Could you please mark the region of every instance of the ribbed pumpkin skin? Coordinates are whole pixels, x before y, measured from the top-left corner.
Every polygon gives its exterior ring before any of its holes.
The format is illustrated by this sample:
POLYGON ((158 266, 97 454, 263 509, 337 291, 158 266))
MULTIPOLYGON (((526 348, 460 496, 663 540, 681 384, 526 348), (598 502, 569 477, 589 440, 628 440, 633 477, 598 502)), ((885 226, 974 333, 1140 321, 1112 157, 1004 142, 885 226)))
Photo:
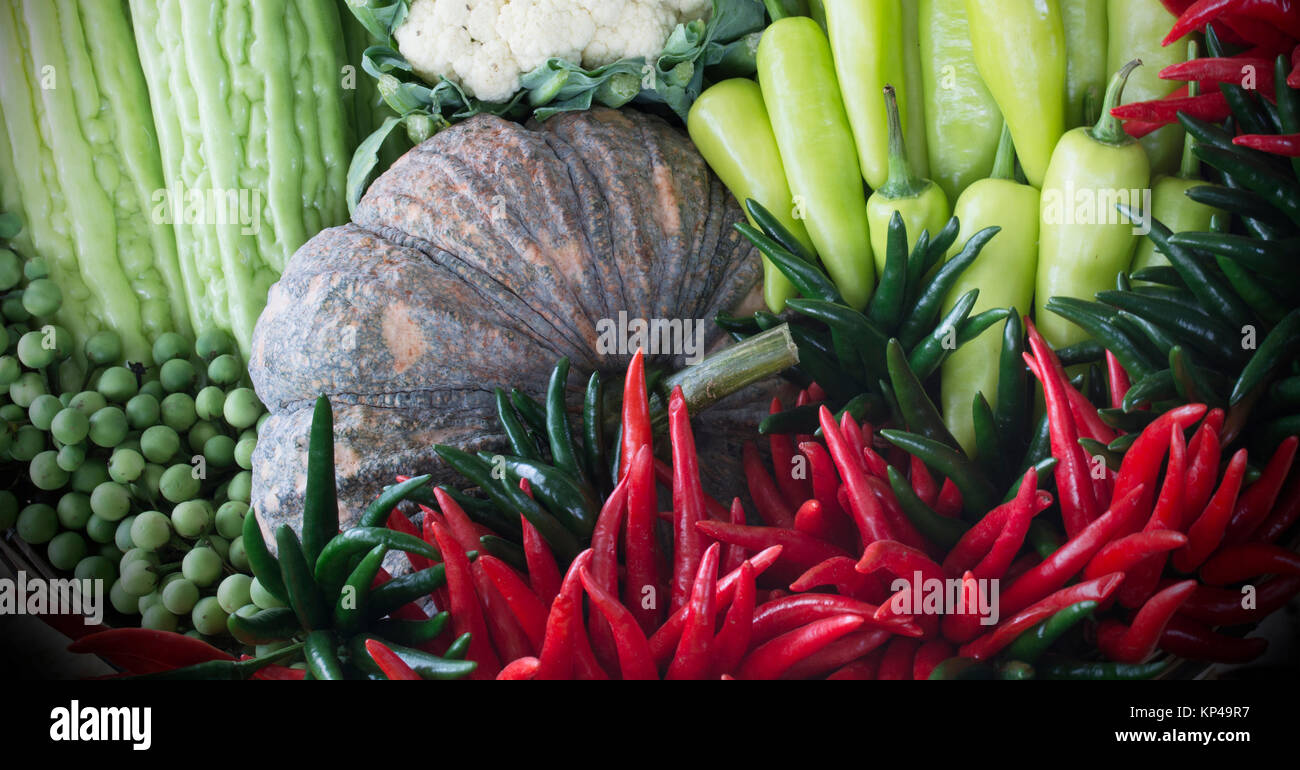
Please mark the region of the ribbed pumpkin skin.
MULTIPOLYGON (((633 112, 600 109, 561 116, 527 127, 484 115, 444 131, 410 151, 373 184, 355 212, 355 223, 324 231, 299 249, 274 287, 254 335, 250 369, 256 390, 273 414, 262 430, 254 460, 254 503, 266 526, 297 521, 305 479, 305 455, 312 400, 322 392, 334 403, 337 470, 342 520, 349 523, 394 475, 434 472, 439 480, 459 482, 432 453, 432 444, 445 443, 473 450, 505 446, 495 422, 493 386, 517 386, 535 395, 542 394, 556 358, 569 355, 575 370, 570 379, 570 405, 577 405, 588 373, 595 369, 620 377, 629 357, 597 353, 597 322, 625 310, 630 318, 703 319, 709 345, 720 336, 711 318, 740 304, 759 282, 759 260, 731 226, 744 216, 685 136, 659 119, 633 112)), ((736 421, 724 407, 715 419, 736 421)))

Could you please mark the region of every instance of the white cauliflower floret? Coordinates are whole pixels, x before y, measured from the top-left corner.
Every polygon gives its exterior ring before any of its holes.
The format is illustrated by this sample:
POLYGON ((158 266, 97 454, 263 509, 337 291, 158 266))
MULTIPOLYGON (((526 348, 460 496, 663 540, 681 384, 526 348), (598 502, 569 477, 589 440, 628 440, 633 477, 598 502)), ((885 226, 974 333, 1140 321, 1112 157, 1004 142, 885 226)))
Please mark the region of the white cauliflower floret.
POLYGON ((400 50, 417 74, 431 83, 443 77, 458 83, 471 95, 488 102, 506 102, 520 87, 520 77, 554 56, 592 68, 630 57, 655 58, 677 24, 706 16, 711 8, 711 0, 413 0, 407 19, 394 32, 400 50))

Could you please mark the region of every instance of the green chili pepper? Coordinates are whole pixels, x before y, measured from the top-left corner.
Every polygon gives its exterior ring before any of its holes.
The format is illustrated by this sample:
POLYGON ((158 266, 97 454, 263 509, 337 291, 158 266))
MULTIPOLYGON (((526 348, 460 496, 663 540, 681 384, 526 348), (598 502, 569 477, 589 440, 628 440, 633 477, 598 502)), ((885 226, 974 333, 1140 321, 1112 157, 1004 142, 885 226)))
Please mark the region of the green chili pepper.
POLYGON ((794 286, 802 296, 840 303, 844 301, 839 289, 833 281, 815 265, 805 261, 785 249, 778 243, 747 223, 737 223, 734 227, 757 247, 762 255, 772 263, 794 286))
POLYGON ((996 491, 977 465, 963 456, 959 451, 934 440, 916 434, 886 429, 880 433, 894 445, 916 456, 937 472, 953 480, 961 493, 964 511, 971 517, 981 516, 996 505, 996 491))
POLYGON ((904 321, 897 336, 905 347, 913 347, 924 337, 941 311, 942 303, 960 276, 975 260, 987 243, 1001 231, 999 226, 984 227, 968 239, 958 254, 950 259, 937 271, 932 279, 917 298, 912 311, 904 321))
POLYGON ((1066 38, 1059 4, 1025 0, 966 0, 969 34, 978 71, 998 105, 1010 129, 1028 181, 1042 190, 1053 150, 1065 131, 1067 66, 1066 38))
POLYGON ((976 449, 974 458, 987 477, 996 478, 1000 476, 1000 458, 1001 454, 995 420, 992 410, 982 393, 976 392, 971 408, 976 440, 976 449))
MULTIPOLYGON (((358 523, 359 527, 374 527, 382 525, 395 507, 404 500, 416 496, 420 490, 425 490, 432 476, 427 474, 414 477, 385 489, 375 501, 371 503, 363 513, 358 523)), ((430 493, 429 500, 433 499, 430 493)))
POLYGON ((1028 468, 1032 465, 1041 484, 1055 468, 1059 461, 1049 455, 1040 459, 1036 463, 1026 464, 1025 470, 1016 475, 1014 480, 1002 499, 1003 504, 1015 498, 1023 482, 1023 477, 1028 468))
POLYGON ((574 535, 554 517, 510 482, 508 477, 504 483, 494 477, 492 467, 485 461, 456 448, 437 444, 434 449, 441 459, 484 491, 501 509, 518 511, 523 514, 549 544, 559 559, 570 560, 578 553, 578 542, 574 535))
MULTIPOLYGON (((1228 257, 1216 256, 1215 261, 1234 290, 1250 308, 1269 324, 1276 324, 1284 317, 1288 310, 1287 305, 1277 299, 1265 285, 1259 281, 1240 263, 1228 257)), ((1280 288, 1287 288, 1284 283, 1280 288)))
POLYGON ((1064 608, 1019 636, 1006 650, 1006 657, 1032 664, 1038 661, 1057 640, 1080 622, 1091 616, 1098 606, 1098 601, 1087 600, 1076 603, 1064 608))
POLYGON ((373 628, 376 635, 385 640, 408 646, 417 646, 425 644, 437 637, 445 630, 450 621, 450 613, 443 611, 424 621, 414 621, 386 619, 375 622, 373 628))
POLYGON ((1018 475, 1022 476, 1029 467, 1036 465, 1043 460, 1050 457, 1050 436, 1049 423, 1046 412, 1037 421, 1024 458, 1021 463, 1018 475))
MULTIPOLYGON (((1239 85, 1232 83, 1221 83, 1220 88, 1236 121, 1241 125, 1243 132, 1251 134, 1276 133, 1276 129, 1270 125, 1269 119, 1251 93, 1239 85)), ((1221 57, 1225 55, 1213 25, 1207 25, 1205 36, 1208 54, 1213 57, 1221 57)))
POLYGON ((818 417, 822 404, 818 403, 792 408, 782 412, 769 415, 763 419, 758 428, 760 435, 809 433, 817 427, 818 417))
POLYGON ((1117 328, 1127 333, 1144 352, 1153 360, 1163 360, 1167 358, 1168 351, 1177 343, 1160 328, 1141 317, 1125 311, 1119 311, 1112 318, 1113 322, 1117 328))
MULTIPOLYGON (((387 646, 418 674, 425 679, 441 680, 460 679, 477 669, 477 664, 472 661, 451 660, 405 646, 386 642, 387 646)), ((348 644, 353 663, 369 673, 380 673, 379 668, 365 649, 365 641, 370 638, 378 638, 371 635, 359 634, 351 638, 348 644)))
MULTIPOLYGON (((817 258, 804 228, 800 224, 797 231, 793 231, 784 221, 776 216, 757 200, 751 197, 744 200, 744 205, 751 223, 793 255, 810 264, 816 264, 817 258), (802 238, 794 233, 803 232, 802 238)), ((799 220, 790 219, 791 223, 799 220)))
POLYGON ((1300 225, 1300 187, 1294 178, 1267 163, 1239 153, 1233 153, 1213 147, 1197 144, 1193 150, 1200 159, 1228 175, 1245 187, 1260 195, 1272 206, 1281 211, 1294 224, 1300 225))
POLYGON ((301 631, 301 626, 296 614, 292 609, 285 607, 262 610, 250 616, 245 617, 238 614, 231 614, 227 620, 227 627, 233 637, 244 644, 255 645, 281 641, 292 637, 301 631))
POLYGON ((972 289, 953 306, 930 333, 909 353, 909 362, 920 379, 924 380, 934 373, 951 354, 977 337, 995 323, 1005 319, 1007 313, 1005 309, 990 310, 973 317, 969 315, 978 298, 979 289, 972 289))
POLYGON ((1199 308, 1193 309, 1158 297, 1142 296, 1129 292, 1101 291, 1096 293, 1097 299, 1118 308, 1136 314, 1162 327, 1182 340, 1223 361, 1229 362, 1241 357, 1240 337, 1228 326, 1199 308))
POLYGON ((382 543, 373 547, 352 571, 346 580, 334 607, 334 626, 340 633, 349 634, 359 630, 364 623, 371 586, 388 551, 388 547, 382 543))
POLYGON ((1263 241, 1252 237, 1206 232, 1183 232, 1173 228, 1175 232, 1171 237, 1171 242, 1177 245, 1231 258, 1264 275, 1282 279, 1295 276, 1295 254, 1300 251, 1300 239, 1290 239, 1279 241, 1263 241))
MULTIPOLYGON (((522 539, 522 528, 517 512, 507 512, 498 507, 493 501, 470 496, 446 485, 440 485, 440 489, 457 503, 471 519, 498 533, 517 539, 522 539)), ((436 506, 436 499, 432 499, 425 505, 436 506)))
MULTIPOLYGON (((885 409, 883 401, 880 395, 873 393, 864 393, 853 398, 843 407, 834 412, 836 424, 840 423, 845 414, 851 414, 855 420, 875 422, 879 421, 885 409)), ((806 431, 796 431, 800 432, 810 432, 819 440, 822 436, 822 431, 819 424, 815 424, 806 431)))
POLYGON ((1118 472, 1122 459, 1120 455, 1110 450, 1107 445, 1097 440, 1080 436, 1077 440, 1080 445, 1088 454, 1090 458, 1100 458, 1108 469, 1118 472))
POLYGON ((1113 353, 1131 376, 1139 379, 1156 370, 1158 366, 1150 356, 1139 348, 1132 338, 1114 325, 1110 319, 1111 315, 1106 306, 1069 297, 1052 297, 1045 305, 1045 309, 1076 324, 1096 338, 1113 353))
POLYGON ((726 331, 732 333, 755 334, 761 331, 756 323, 750 315, 742 318, 732 316, 722 313, 715 315, 714 321, 717 325, 726 331))
POLYGON ((335 651, 336 643, 332 632, 321 630, 310 632, 305 641, 304 649, 308 666, 315 679, 320 680, 341 680, 345 679, 342 667, 335 651))
POLYGON ((541 405, 525 393, 516 388, 510 392, 511 402, 520 416, 536 436, 541 437, 547 435, 546 427, 545 412, 541 405))
POLYGON ((946 549, 952 548, 961 538, 970 526, 957 519, 942 516, 935 512, 918 497, 910 484, 895 467, 889 466, 887 471, 891 487, 902 511, 922 535, 928 540, 946 549))
POLYGON ((242 540, 250 569, 264 589, 282 603, 288 604, 288 595, 282 578, 280 565, 277 559, 271 555, 266 545, 255 511, 250 509, 244 518, 242 528, 242 540))
MULTIPOLYGON (((443 564, 438 564, 431 567, 401 576, 371 590, 367 602, 366 616, 371 619, 380 618, 411 602, 424 597, 445 584, 445 568, 443 564)), ((469 552, 476 557, 478 552, 469 552)))
POLYGON ((897 322, 906 296, 908 277, 908 259, 907 226, 900 211, 895 210, 889 220, 886 246, 881 252, 884 256, 884 266, 881 272, 880 281, 868 307, 867 315, 870 320, 884 328, 892 328, 897 322))
POLYGON ((1169 364, 1179 396, 1191 403, 1205 403, 1211 408, 1227 408, 1227 403, 1217 395, 1222 390, 1211 385, 1209 379, 1209 374, 1193 364, 1180 346, 1174 346, 1169 353, 1169 364))
POLYGON ((847 304, 856 309, 864 308, 871 295, 875 278, 871 253, 862 177, 854 141, 826 35, 816 22, 803 16, 777 20, 763 32, 757 54, 758 79, 793 199, 819 255, 847 304))
POLYGON ((448 660, 463 660, 468 652, 470 642, 472 637, 471 633, 467 632, 457 637, 448 647, 443 657, 448 660))
POLYGON ((1234 384, 1229 400, 1230 405, 1235 405, 1242 401, 1248 393, 1271 376, 1282 366, 1290 365, 1300 353, 1300 309, 1296 309, 1287 314, 1264 339, 1234 384))
POLYGON ((1105 356, 1106 346, 1095 340, 1090 339, 1079 343, 1059 349, 1056 353, 1063 366, 1067 367, 1099 361, 1105 356))
MULTIPOLYGON (((1003 450, 1016 457, 1025 447, 1025 431, 1028 412, 1028 373, 1023 358, 1025 343, 1024 325, 1014 305, 1009 310, 1008 316, 1003 328, 1002 345, 999 355, 996 386, 996 405, 994 409, 995 425, 1003 450)), ((945 420, 949 428, 961 440, 953 420, 945 420)))
MULTIPOLYGON (((930 180, 916 175, 909 161, 894 86, 886 84, 883 89, 885 110, 888 120, 888 175, 882 183, 871 185, 876 189, 867 200, 867 214, 877 274, 883 275, 885 271, 891 220, 896 213, 901 215, 905 235, 914 239, 924 232, 939 233, 951 217, 950 205, 941 187, 930 180)), ((913 243, 906 243, 905 251, 911 249, 913 243)))
MULTIPOLYGON (((801 257, 812 251, 812 242, 802 222, 794 217, 794 203, 762 93, 757 83, 748 79, 737 78, 723 81, 705 90, 691 107, 687 120, 689 135, 704 158, 742 206, 751 198, 781 216, 770 218, 792 237, 790 241, 781 241, 783 246, 801 257)), ((785 303, 795 292, 794 286, 766 256, 764 262, 764 294, 767 306, 774 312, 782 312, 785 303)), ((765 228, 763 220, 750 209, 748 213, 751 225, 765 228)))
POLYGON ((542 455, 533 436, 526 429, 520 421, 504 390, 497 387, 494 391, 496 402, 498 419, 506 435, 507 440, 514 454, 531 459, 540 460, 542 455))
POLYGON ((568 357, 562 357, 553 369, 548 388, 546 418, 548 438, 554 465, 560 470, 565 472, 577 479, 579 483, 586 484, 585 475, 575 449, 570 425, 568 421, 565 396, 569 367, 568 357))
POLYGON ((606 447, 604 429, 604 393, 603 382, 599 372, 593 372, 588 382, 584 397, 583 420, 583 450, 588 476, 598 493, 607 490, 607 481, 604 475, 606 464, 606 447))
POLYGON ((1104 203, 1123 191, 1125 201, 1149 187, 1149 166, 1144 150, 1109 112, 1118 105, 1131 72, 1139 63, 1135 59, 1114 75, 1107 89, 1100 120, 1092 128, 1076 128, 1065 134, 1051 155, 1051 162, 1043 182, 1040 209, 1040 244, 1035 287, 1036 324, 1044 337, 1055 349, 1083 340, 1086 333, 1063 318, 1046 313, 1048 301, 1059 296, 1090 300, 1097 292, 1113 288, 1117 274, 1129 268, 1137 242, 1135 230, 1104 203), (1086 208, 1080 213, 1079 200, 1091 203, 1091 215, 1086 208))
POLYGON ((1027 536, 1027 540, 1034 551, 1040 559, 1046 559, 1062 547, 1066 542, 1065 537, 1043 521, 1036 520, 1030 525, 1027 536))
POLYGON ((946 660, 937 665, 931 672, 928 680, 993 680, 998 678, 998 672, 990 665, 972 658, 954 657, 946 660))
MULTIPOLYGON (((1239 217, 1248 230, 1256 222, 1283 230, 1292 229, 1290 221, 1273 207, 1266 199, 1250 190, 1204 184, 1189 188, 1185 194, 1194 201, 1239 217)), ((1251 232, 1258 237, 1263 237, 1263 233, 1256 231, 1251 232)), ((1267 232, 1270 237, 1277 237, 1271 229, 1267 232)))
MULTIPOLYGON (((1108 444, 1107 447, 1110 451, 1118 453, 1126 452, 1132 445, 1139 434, 1135 433, 1129 433, 1119 436, 1108 444)), ((1138 412, 1137 414, 1147 415, 1151 412, 1138 412)))
POLYGON ((527 567, 526 560, 522 547, 503 538, 493 535, 480 536, 479 542, 482 549, 487 553, 498 558, 521 571, 526 571, 527 567))
POLYGON ((911 369, 900 343, 896 340, 890 340, 887 347, 887 359, 892 391, 899 407, 906 427, 914 433, 943 445, 961 456, 959 446, 945 425, 937 409, 926 393, 922 383, 911 369))
POLYGON ((1133 384, 1125 395, 1122 404, 1124 411, 1132 411, 1142 404, 1176 396, 1177 392, 1172 371, 1167 368, 1144 377, 1133 384))
POLYGON ((1134 664, 1103 662, 1091 662, 1067 659, 1054 656, 1044 657, 1043 665, 1037 667, 1041 679, 1092 680, 1140 680, 1152 678, 1162 673, 1169 667, 1170 659, 1166 658, 1148 663, 1134 664))
POLYGON ((977 71, 969 33, 964 0, 921 0, 918 4, 920 56, 924 86, 926 143, 930 177, 941 187, 949 200, 954 200, 973 183, 988 176, 997 150, 1001 112, 977 71))
POLYGON ((297 537, 290 526, 281 524, 276 531, 276 539, 283 582, 288 596, 288 603, 298 617, 302 628, 310 631, 327 627, 328 619, 324 599, 303 553, 297 537))
MULTIPOLYGON (((885 349, 889 339, 876 325, 860 312, 834 303, 812 299, 796 299, 789 302, 789 307, 804 315, 822 322, 845 335, 855 345, 866 368, 867 377, 880 377, 886 372, 885 349)), ((790 330, 794 335, 794 326, 790 330)))
POLYGON ((325 548, 317 562, 315 572, 315 580, 330 597, 345 583, 352 557, 365 553, 381 545, 441 562, 442 556, 432 545, 413 535, 378 527, 353 527, 337 535, 325 548))
MULTIPOLYGON (((991 178, 972 183, 958 200, 954 212, 961 223, 961 233, 955 243, 965 243, 970 234, 993 225, 1002 229, 982 250, 979 258, 959 276, 945 298, 944 309, 950 310, 962 296, 974 288, 981 293, 973 311, 982 312, 994 308, 1031 307, 1037 256, 1039 192, 1031 186, 1019 184, 1014 178, 1014 153, 1009 130, 1004 126, 991 178)), ((974 434, 967 405, 975 392, 998 393, 1000 366, 996 337, 973 341, 952 352, 943 363, 940 384, 941 401, 946 424, 964 448, 974 450, 974 434)), ((1014 365, 1023 372, 1023 361, 1017 361, 1014 365)))
POLYGON ((308 566, 314 565, 325 544, 339 532, 339 525, 334 455, 333 418, 331 406, 327 398, 322 395, 316 400, 309 437, 306 490, 303 498, 302 529, 302 547, 308 566))

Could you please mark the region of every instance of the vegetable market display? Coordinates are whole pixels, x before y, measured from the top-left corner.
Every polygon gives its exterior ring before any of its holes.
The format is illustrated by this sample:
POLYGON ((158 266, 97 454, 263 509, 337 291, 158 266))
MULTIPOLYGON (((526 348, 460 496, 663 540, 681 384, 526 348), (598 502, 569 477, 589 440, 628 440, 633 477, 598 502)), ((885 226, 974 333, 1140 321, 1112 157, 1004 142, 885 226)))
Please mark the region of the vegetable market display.
POLYGON ((129 679, 1141 679, 1204 676, 1278 659, 1277 613, 1300 596, 1300 269, 1300 17, 1290 0, 625 0, 368 0, 211 3, 12 3, 0 12, 1 54, 19 76, 0 83, 0 238, 0 281, 8 342, 0 364, 0 526, 6 545, 49 572, 106 581, 110 630, 74 629, 72 651, 97 655, 129 679))

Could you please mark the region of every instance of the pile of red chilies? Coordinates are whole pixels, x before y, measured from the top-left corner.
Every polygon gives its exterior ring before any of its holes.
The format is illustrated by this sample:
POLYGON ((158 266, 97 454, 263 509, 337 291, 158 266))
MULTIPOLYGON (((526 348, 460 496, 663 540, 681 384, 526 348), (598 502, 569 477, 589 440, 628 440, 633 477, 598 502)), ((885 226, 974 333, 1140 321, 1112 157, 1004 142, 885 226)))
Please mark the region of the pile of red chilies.
MULTIPOLYGON (((465 555, 487 533, 450 498, 438 491, 441 514, 425 507, 422 534, 445 555, 447 584, 434 601, 451 612, 456 635, 472 633, 468 657, 479 663, 476 679, 703 679, 732 678, 926 679, 936 665, 953 656, 990 660, 1026 630, 1072 604, 1092 599, 1107 613, 1097 628, 1097 646, 1106 659, 1139 663, 1158 649, 1198 661, 1241 662, 1260 656, 1267 642, 1218 633, 1216 627, 1256 623, 1300 592, 1300 556, 1273 543, 1300 518, 1300 474, 1283 488, 1296 453, 1297 438, 1284 440, 1255 482, 1243 488, 1247 452, 1238 450, 1220 474, 1220 434, 1225 414, 1193 403, 1156 417, 1132 444, 1118 470, 1099 473, 1077 439, 1113 440, 1117 435, 1069 382, 1059 360, 1029 323, 1031 350, 1025 360, 1043 384, 1049 417, 1056 484, 1067 541, 1044 560, 1024 546, 1031 521, 1055 501, 1029 469, 1015 498, 987 513, 947 554, 923 537, 903 513, 886 478, 890 467, 907 467, 914 493, 943 516, 957 517, 962 498, 950 479, 938 486, 924 464, 894 448, 877 452, 872 425, 820 410, 824 443, 809 436, 770 436, 774 475, 768 473, 754 444, 744 447, 745 479, 763 526, 747 525, 739 499, 727 508, 704 493, 685 403, 679 390, 669 400, 670 465, 655 460, 642 358, 637 354, 626 376, 619 482, 599 513, 591 543, 563 573, 541 535, 523 518, 525 571, 485 553, 472 562, 465 555), (924 580, 959 579, 970 597, 981 580, 1000 580, 998 623, 989 626, 978 613, 915 613, 909 587, 890 595, 892 579, 912 580, 918 572, 924 580), (672 522, 673 541, 670 559, 654 535, 657 518, 672 522), (657 483, 672 488, 672 512, 659 512, 657 483), (1267 575, 1246 603, 1237 584, 1267 575), (797 453, 807 462, 807 474, 791 474, 797 453), (1165 578, 1167 566, 1189 579, 1165 578)), ((1115 396, 1126 391, 1124 371, 1111 362, 1115 396)), ((815 385, 798 396, 801 405, 819 397, 815 385)), ((389 524, 416 530, 398 514, 389 524)))
MULTIPOLYGON (((1292 0, 1161 0, 1177 20, 1163 43, 1168 45, 1211 24, 1224 42, 1248 47, 1235 56, 1198 58, 1164 68, 1160 73, 1160 78, 1199 83, 1199 92, 1193 96, 1187 84, 1160 99, 1123 105, 1112 110, 1113 116, 1125 120, 1125 131, 1137 139, 1177 120, 1179 111, 1207 122, 1220 123, 1231 114, 1229 103, 1220 89, 1221 84, 1240 84, 1245 73, 1252 72, 1256 79, 1255 90, 1266 99, 1274 101, 1274 59, 1279 55, 1290 55, 1292 68, 1286 82, 1293 88, 1300 88, 1300 5, 1292 0)), ((1235 138, 1234 143, 1262 151, 1290 156, 1300 155, 1300 135, 1246 134, 1235 138)))

